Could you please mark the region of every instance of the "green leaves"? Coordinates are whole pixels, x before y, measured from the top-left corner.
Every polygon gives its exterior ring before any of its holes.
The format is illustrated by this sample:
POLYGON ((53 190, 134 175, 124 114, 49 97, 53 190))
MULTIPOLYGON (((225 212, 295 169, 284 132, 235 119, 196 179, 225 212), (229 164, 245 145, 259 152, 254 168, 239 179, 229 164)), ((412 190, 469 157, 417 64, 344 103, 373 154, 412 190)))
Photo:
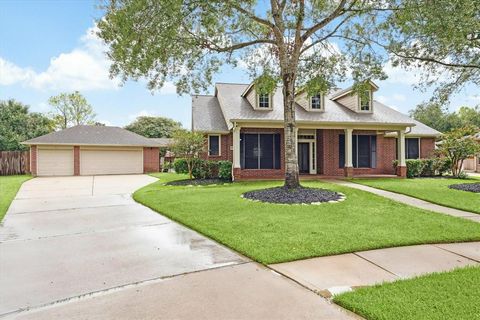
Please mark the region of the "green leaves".
POLYGON ((171 138, 176 130, 181 129, 181 123, 175 121, 171 119, 163 117, 140 116, 133 122, 124 128, 128 130, 149 138, 171 138))
POLYGON ((77 91, 70 93, 62 93, 56 96, 50 97, 48 101, 49 103, 54 109, 52 117, 55 122, 57 127, 61 129, 64 129, 70 126, 81 125, 93 125, 95 122, 95 114, 92 107, 82 95, 77 91))
POLYGON ((260 76, 254 81, 255 87, 257 94, 269 94, 274 93, 275 90, 277 86, 277 79, 276 79, 271 75, 267 72, 260 76))

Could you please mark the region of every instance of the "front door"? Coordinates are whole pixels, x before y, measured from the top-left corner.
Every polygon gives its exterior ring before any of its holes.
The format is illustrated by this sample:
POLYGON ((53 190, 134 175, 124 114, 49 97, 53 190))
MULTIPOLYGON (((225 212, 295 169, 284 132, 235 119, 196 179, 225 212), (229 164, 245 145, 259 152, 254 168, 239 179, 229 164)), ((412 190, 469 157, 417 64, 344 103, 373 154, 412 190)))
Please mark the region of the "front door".
POLYGON ((309 143, 298 143, 298 161, 299 169, 300 173, 309 173, 310 169, 310 160, 309 143))

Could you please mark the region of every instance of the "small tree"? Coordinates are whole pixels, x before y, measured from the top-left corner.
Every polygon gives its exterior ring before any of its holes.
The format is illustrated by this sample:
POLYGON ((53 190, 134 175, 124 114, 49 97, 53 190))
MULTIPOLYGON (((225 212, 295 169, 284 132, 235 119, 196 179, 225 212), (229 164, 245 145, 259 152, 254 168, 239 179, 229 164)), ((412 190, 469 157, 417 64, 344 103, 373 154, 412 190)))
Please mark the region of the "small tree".
POLYGON ((480 144, 474 139, 472 135, 476 130, 472 127, 464 127, 452 131, 444 135, 439 147, 438 152, 441 156, 445 156, 451 160, 451 170, 453 176, 458 177, 462 171, 463 164, 464 160, 475 155, 480 152, 480 144))
POLYGON ((192 172, 194 168, 195 163, 195 159, 197 159, 200 153, 205 152, 205 140, 204 135, 200 133, 183 130, 176 130, 173 135, 173 141, 172 150, 175 154, 176 157, 181 157, 185 159, 187 163, 189 175, 189 178, 192 179, 192 172))
POLYGON ((95 114, 92 107, 82 95, 77 91, 70 93, 62 93, 56 96, 52 96, 48 101, 49 103, 54 109, 52 118, 60 129, 65 129, 72 125, 95 124, 95 114))

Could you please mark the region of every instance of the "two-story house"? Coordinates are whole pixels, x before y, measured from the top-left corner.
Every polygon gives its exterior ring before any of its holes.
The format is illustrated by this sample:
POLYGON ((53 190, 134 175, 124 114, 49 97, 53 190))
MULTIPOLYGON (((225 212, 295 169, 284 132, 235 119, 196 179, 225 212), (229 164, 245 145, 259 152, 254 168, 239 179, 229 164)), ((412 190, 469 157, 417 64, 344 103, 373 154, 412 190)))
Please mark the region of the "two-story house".
MULTIPOLYGON (((400 176, 406 176, 405 160, 411 158, 425 158, 432 155, 439 132, 375 100, 375 93, 379 88, 371 81, 370 88, 365 94, 359 95, 351 88, 333 91, 325 95, 320 93, 309 97, 305 91, 298 91, 296 95, 297 152, 300 173, 306 175, 341 176, 375 175, 396 174, 400 176), (399 165, 396 173, 392 164, 396 158, 399 165)), ((282 88, 277 88, 273 94, 257 94, 254 84, 216 83, 213 96, 198 95, 192 96, 192 130, 205 133, 209 152, 204 157, 213 160, 230 160, 233 164, 233 176, 235 180, 250 179, 265 179, 284 178, 284 168, 283 105, 282 88)))

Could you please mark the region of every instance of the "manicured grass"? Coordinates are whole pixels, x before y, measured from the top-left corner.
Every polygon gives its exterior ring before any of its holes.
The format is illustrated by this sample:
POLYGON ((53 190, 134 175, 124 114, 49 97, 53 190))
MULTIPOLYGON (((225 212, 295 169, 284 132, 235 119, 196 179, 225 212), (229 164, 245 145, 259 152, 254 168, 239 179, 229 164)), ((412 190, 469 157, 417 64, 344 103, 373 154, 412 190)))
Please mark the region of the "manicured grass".
POLYGON ((0 221, 2 220, 6 213, 10 204, 18 191, 22 183, 31 178, 30 176, 24 175, 17 175, 15 176, 0 176, 0 221))
POLYGON ((334 297, 334 302, 368 319, 383 320, 409 319, 436 320, 450 319, 461 320, 469 320, 480 319, 480 267, 469 267, 444 273, 437 273, 412 279, 404 280, 363 288, 334 297))
POLYGON ((480 240, 480 224, 407 206, 366 192, 323 182, 311 181, 302 183, 306 186, 325 188, 346 194, 346 200, 340 203, 326 203, 319 205, 283 205, 254 202, 240 197, 245 191, 277 186, 282 182, 245 182, 226 185, 194 187, 176 186, 164 186, 164 182, 177 178, 172 174, 155 175, 161 180, 135 192, 134 196, 135 200, 260 262, 268 264, 312 257, 337 254, 361 250, 426 243, 466 241, 480 240))
POLYGON ((480 214, 480 194, 464 191, 451 189, 447 187, 452 184, 471 183, 480 182, 478 179, 463 179, 441 178, 427 178, 405 179, 386 178, 384 179, 352 179, 353 182, 385 190, 403 194, 441 205, 480 214))

